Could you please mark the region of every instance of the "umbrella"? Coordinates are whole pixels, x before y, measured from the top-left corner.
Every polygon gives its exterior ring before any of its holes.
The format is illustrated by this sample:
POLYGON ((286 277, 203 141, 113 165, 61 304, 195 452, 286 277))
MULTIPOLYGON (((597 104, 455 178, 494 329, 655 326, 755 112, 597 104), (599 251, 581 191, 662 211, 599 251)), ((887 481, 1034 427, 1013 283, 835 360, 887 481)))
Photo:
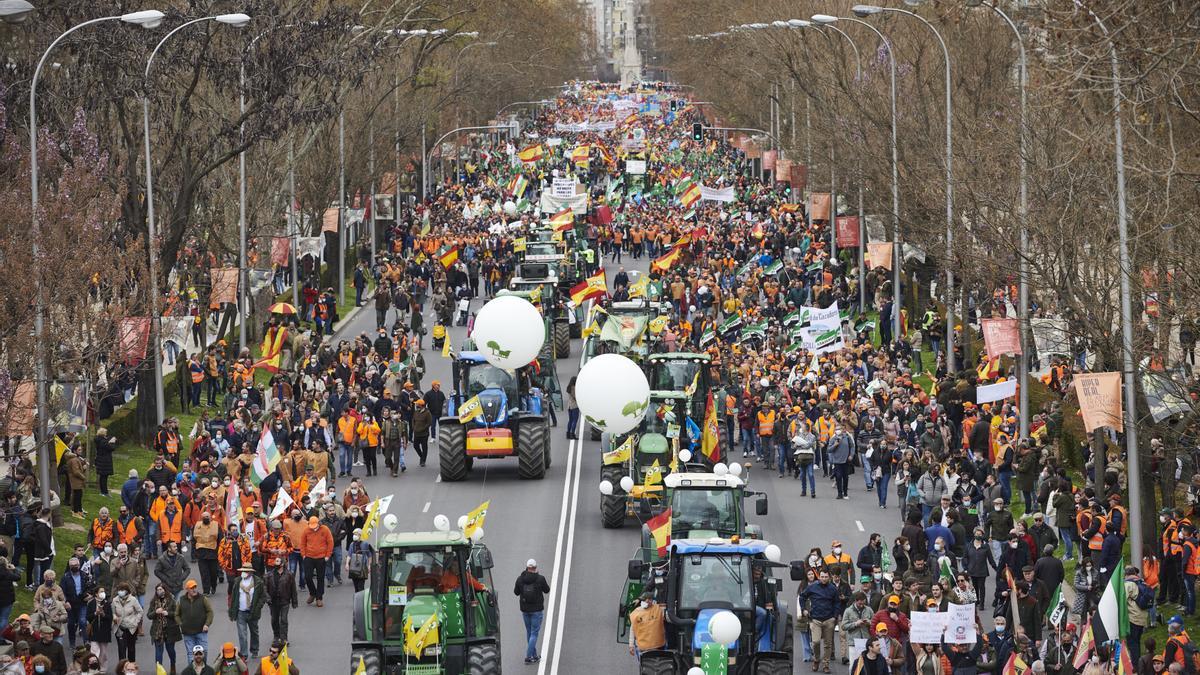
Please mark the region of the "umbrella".
POLYGON ((269 312, 273 314, 296 314, 297 312, 296 308, 291 304, 284 302, 279 302, 269 306, 269 312))

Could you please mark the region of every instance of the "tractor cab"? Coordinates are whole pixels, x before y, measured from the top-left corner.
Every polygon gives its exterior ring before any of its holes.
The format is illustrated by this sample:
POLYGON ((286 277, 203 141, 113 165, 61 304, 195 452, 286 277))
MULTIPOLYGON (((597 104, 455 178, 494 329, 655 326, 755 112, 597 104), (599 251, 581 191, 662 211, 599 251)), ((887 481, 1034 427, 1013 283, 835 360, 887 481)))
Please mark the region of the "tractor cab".
POLYGON ((470 542, 460 531, 441 532, 391 533, 381 535, 370 571, 368 588, 355 594, 351 670, 357 668, 360 660, 365 661, 367 673, 499 673, 499 608, 491 571, 493 565, 491 553, 483 544, 470 542), (494 668, 479 669, 477 665, 494 662, 494 668))
POLYGON ((601 477, 613 489, 602 492, 600 507, 603 525, 607 528, 618 528, 623 526, 627 518, 635 516, 643 521, 664 510, 664 478, 684 464, 679 455, 680 450, 691 447, 700 440, 691 437, 684 419, 686 396, 680 392, 651 391, 647 411, 636 429, 625 434, 601 435, 602 446, 606 451, 602 456, 601 477), (622 483, 627 476, 632 483, 627 491, 622 483))
MULTIPOLYGON (((669 389, 686 392, 689 396, 688 413, 697 424, 701 423, 705 416, 708 397, 711 393, 718 420, 723 421, 725 413, 724 397, 719 394, 718 374, 709 354, 688 352, 653 353, 647 358, 644 366, 651 389, 669 389)), ((730 442, 725 424, 718 423, 719 444, 723 455, 727 454, 730 442)))
POLYGON ((506 370, 488 363, 481 352, 461 352, 458 359, 451 365, 454 389, 450 397, 450 415, 458 415, 461 404, 478 395, 483 413, 474 419, 475 426, 491 427, 505 424, 510 413, 520 407, 540 414, 543 403, 541 396, 530 392, 530 378, 521 371, 506 370))

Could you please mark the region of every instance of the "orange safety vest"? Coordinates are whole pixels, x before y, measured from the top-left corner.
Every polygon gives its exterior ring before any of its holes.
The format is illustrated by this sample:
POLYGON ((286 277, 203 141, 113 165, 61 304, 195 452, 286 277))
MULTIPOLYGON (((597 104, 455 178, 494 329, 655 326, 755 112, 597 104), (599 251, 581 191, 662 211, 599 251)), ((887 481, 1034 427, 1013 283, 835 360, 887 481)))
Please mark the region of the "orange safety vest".
POLYGON ((119 538, 119 542, 131 546, 139 534, 136 517, 129 520, 125 525, 121 525, 118 521, 113 521, 115 525, 115 529, 119 538))
POLYGON ((831 437, 835 427, 835 422, 831 419, 827 419, 824 417, 819 417, 816 421, 818 441, 825 444, 831 437))
POLYGON ((1184 541, 1183 548, 1189 553, 1189 559, 1184 571, 1185 575, 1200 575, 1200 546, 1190 541, 1184 541))
MULTIPOLYGON (((1178 664, 1184 667, 1186 655, 1183 646, 1190 642, 1190 638, 1185 631, 1168 639, 1168 645, 1174 643, 1176 648, 1173 662, 1178 664)), ((1165 656, 1165 648, 1164 653, 1165 656)))
POLYGON ((758 434, 761 436, 770 436, 773 434, 774 424, 776 417, 775 411, 773 410, 766 414, 760 411, 757 415, 758 423, 758 434))
POLYGON ((202 382, 204 378, 204 372, 203 367, 198 363, 194 362, 189 365, 191 376, 191 381, 193 384, 202 382))
POLYGON ((92 524, 93 535, 92 546, 96 549, 102 549, 106 544, 114 542, 116 538, 116 532, 115 521, 110 518, 106 524, 102 524, 97 517, 92 524))
POLYGON ((1098 515, 1093 515, 1093 520, 1099 520, 1098 525, 1096 528, 1096 533, 1088 540, 1088 549, 1098 551, 1102 549, 1105 529, 1107 521, 1104 516, 1098 515))
POLYGON ((1171 550, 1171 543, 1174 539, 1177 528, 1176 520, 1170 518, 1165 525, 1162 535, 1161 542, 1162 555, 1169 555, 1171 550))
POLYGON ((1123 537, 1125 536, 1128 528, 1128 512, 1124 507, 1117 505, 1112 507, 1111 511, 1118 511, 1121 515, 1121 523, 1118 534, 1123 537))
POLYGON ((183 517, 182 513, 176 512, 174 520, 169 519, 165 512, 158 519, 160 538, 160 543, 165 544, 173 541, 178 544, 182 544, 182 531, 183 517))
POLYGON ((261 658, 260 672, 264 675, 288 675, 290 672, 290 658, 288 663, 278 667, 271 662, 271 657, 265 656, 261 658))

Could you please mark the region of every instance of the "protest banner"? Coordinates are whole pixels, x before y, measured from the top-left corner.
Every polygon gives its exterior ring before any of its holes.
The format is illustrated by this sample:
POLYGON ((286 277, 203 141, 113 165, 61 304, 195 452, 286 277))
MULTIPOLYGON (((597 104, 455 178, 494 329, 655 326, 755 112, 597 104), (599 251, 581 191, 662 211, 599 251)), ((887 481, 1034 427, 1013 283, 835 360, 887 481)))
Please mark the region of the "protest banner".
POLYGON ((990 358, 1004 354, 1022 354, 1019 330, 1019 323, 1018 319, 996 318, 982 319, 981 324, 986 350, 990 358))
POLYGON ((150 317, 135 317, 121 317, 118 326, 118 336, 121 359, 126 366, 133 366, 145 359, 151 328, 150 317))
POLYGON ((861 245, 859 218, 856 216, 840 216, 836 218, 836 238, 838 248, 855 248, 861 245))
POLYGON ((226 268, 214 268, 210 270, 211 285, 212 289, 210 299, 210 305, 218 305, 226 303, 237 303, 239 271, 235 266, 226 268))
POLYGON ((1017 379, 1011 379, 1004 382, 976 387, 976 404, 988 403, 1012 397, 1016 395, 1017 391, 1017 379))
POLYGON ((1110 373, 1083 373, 1075 375, 1073 382, 1078 398, 1086 432, 1090 433, 1095 429, 1101 427, 1109 427, 1119 431, 1123 431, 1123 407, 1121 397, 1121 372, 1110 373))
POLYGON ((948 607, 946 625, 944 640, 947 644, 973 644, 977 641, 975 621, 975 606, 970 604, 962 605, 950 603, 948 607))
POLYGON ((811 193, 809 203, 810 205, 809 212, 811 220, 815 221, 819 220, 826 221, 829 219, 830 209, 830 193, 811 193))
POLYGON ((873 268, 882 267, 889 270, 892 270, 892 252, 893 246, 891 242, 869 242, 867 248, 868 267, 873 268))
POLYGON ((910 642, 918 644, 940 644, 945 630, 947 614, 936 612, 910 612, 910 631, 909 636, 910 642))
POLYGON ((1047 359, 1052 355, 1069 356, 1071 352, 1066 320, 1059 317, 1047 317, 1045 318, 1031 318, 1029 321, 1035 347, 1040 358, 1047 359))

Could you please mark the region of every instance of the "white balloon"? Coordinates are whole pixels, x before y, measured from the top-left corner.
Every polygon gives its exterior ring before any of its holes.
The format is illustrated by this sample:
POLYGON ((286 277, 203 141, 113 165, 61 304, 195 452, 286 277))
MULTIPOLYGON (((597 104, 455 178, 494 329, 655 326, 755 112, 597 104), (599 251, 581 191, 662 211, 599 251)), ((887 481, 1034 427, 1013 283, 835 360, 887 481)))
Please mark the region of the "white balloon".
POLYGON ((461 515, 457 521, 457 528, 460 530, 464 530, 468 521, 468 515, 461 515))
POLYGON ((728 470, 731 475, 735 476, 739 476, 743 473, 743 468, 741 464, 735 462, 728 465, 728 470))
POLYGON ((705 675, 704 671, 699 667, 693 667, 688 670, 686 675, 705 675))
POLYGON ((708 631, 715 643, 727 645, 737 640, 741 633, 741 623, 737 616, 727 610, 723 610, 712 615, 709 621, 708 631))
POLYGON ((511 370, 525 366, 535 359, 542 347, 545 339, 545 328, 542 315, 528 300, 515 296, 500 296, 486 303, 476 316, 473 336, 479 350, 488 362, 498 367, 511 370))
POLYGON ((629 476, 625 476, 620 479, 619 483, 622 490, 626 492, 630 492, 634 486, 634 480, 629 476))
POLYGON ((770 544, 765 547, 764 554, 766 559, 772 562, 779 562, 782 558, 782 553, 780 547, 774 544, 770 544))
POLYGON ((384 527, 390 531, 394 531, 398 525, 398 519, 396 515, 388 513, 383 518, 383 523, 384 527))
POLYGON ((599 490, 602 495, 613 495, 614 487, 611 481, 607 480, 602 480, 599 485, 599 490))
POLYGON ((692 452, 686 449, 684 449, 679 451, 678 456, 679 460, 685 463, 691 461, 692 457, 692 452))
POLYGON ((517 213, 517 207, 514 201, 508 200, 503 205, 503 209, 505 214, 511 216, 515 216, 517 213))
POLYGON ((714 465, 713 470, 714 475, 722 476, 729 474, 729 467, 725 463, 719 462, 714 465))
POLYGON ((764 388, 766 388, 770 386, 770 379, 766 377, 764 377, 760 379, 760 385, 764 388))
POLYGON ((631 359, 615 354, 603 354, 588 361, 579 372, 576 383, 576 401, 584 417, 600 430, 612 434, 621 434, 636 428, 644 416, 649 404, 649 384, 642 370, 631 359))
POLYGON ((471 541, 475 542, 481 541, 484 536, 484 531, 482 527, 480 527, 475 529, 471 536, 471 541))
POLYGON ((450 524, 448 517, 443 514, 439 514, 435 516, 433 523, 436 530, 444 532, 449 530, 450 524))

